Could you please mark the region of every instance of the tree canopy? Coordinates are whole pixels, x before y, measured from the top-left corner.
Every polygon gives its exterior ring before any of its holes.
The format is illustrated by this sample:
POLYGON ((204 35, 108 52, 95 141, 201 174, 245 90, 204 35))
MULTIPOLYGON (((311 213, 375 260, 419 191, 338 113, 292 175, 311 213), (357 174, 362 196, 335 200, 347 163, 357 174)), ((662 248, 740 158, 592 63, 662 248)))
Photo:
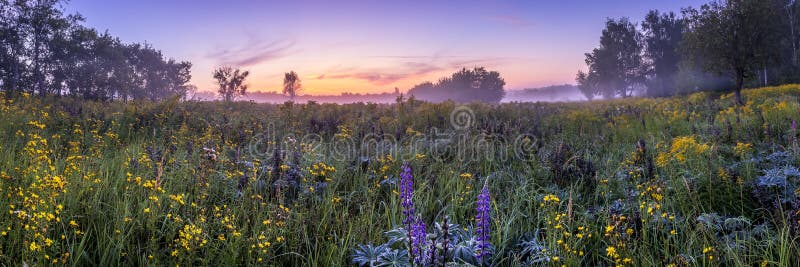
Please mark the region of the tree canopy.
POLYGON ((301 81, 298 76, 296 72, 291 71, 286 73, 285 72, 283 83, 283 93, 287 95, 292 99, 294 99, 301 88, 301 81))
POLYGON ((624 97, 632 95, 665 96, 697 90, 727 90, 735 92, 737 102, 742 103, 739 91, 746 86, 762 86, 800 82, 800 69, 798 65, 798 48, 800 44, 797 31, 799 25, 798 12, 800 8, 796 0, 714 0, 698 8, 684 8, 680 16, 671 12, 663 13, 656 10, 650 11, 641 23, 632 22, 625 18, 607 20, 598 47, 586 54, 587 71, 579 71, 576 80, 582 92, 590 99, 598 96, 609 97, 624 97))
POLYGON ((65 15, 61 8, 65 0, 20 1, 0 0, 0 74, 0 89, 10 95, 20 92, 40 94, 68 95, 100 100, 115 99, 129 100, 134 99, 159 100, 174 96, 185 96, 186 92, 192 88, 188 83, 191 77, 190 71, 192 64, 186 61, 177 61, 164 57, 161 52, 148 44, 124 43, 108 33, 100 33, 95 30, 82 25, 83 18, 78 15, 65 15))
POLYGON ((224 100, 229 102, 232 101, 239 96, 245 95, 249 85, 245 85, 245 80, 249 74, 249 71, 242 71, 239 69, 228 66, 224 66, 214 70, 213 76, 218 85, 218 93, 224 100))
POLYGON ((424 82, 413 87, 408 93, 418 99, 435 102, 450 100, 458 102, 467 102, 480 101, 490 103, 497 103, 503 98, 505 82, 498 71, 489 71, 482 67, 476 67, 472 69, 463 68, 459 71, 454 73, 449 77, 441 78, 437 83, 424 82))

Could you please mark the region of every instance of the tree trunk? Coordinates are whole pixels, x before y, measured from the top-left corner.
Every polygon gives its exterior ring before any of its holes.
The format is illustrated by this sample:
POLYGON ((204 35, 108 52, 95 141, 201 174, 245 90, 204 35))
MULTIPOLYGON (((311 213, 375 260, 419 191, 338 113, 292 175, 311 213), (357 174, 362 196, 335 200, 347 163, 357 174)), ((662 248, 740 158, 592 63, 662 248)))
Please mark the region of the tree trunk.
POLYGON ((796 2, 792 1, 789 5, 786 6, 787 16, 789 18, 790 38, 790 42, 792 46, 792 57, 791 62, 793 66, 798 66, 798 60, 797 39, 795 25, 796 21, 795 8, 796 2))
POLYGON ((741 105, 745 105, 745 103, 743 99, 742 98, 741 92, 743 85, 744 75, 743 71, 737 71, 735 87, 735 93, 734 91, 735 96, 735 100, 737 104, 741 105))

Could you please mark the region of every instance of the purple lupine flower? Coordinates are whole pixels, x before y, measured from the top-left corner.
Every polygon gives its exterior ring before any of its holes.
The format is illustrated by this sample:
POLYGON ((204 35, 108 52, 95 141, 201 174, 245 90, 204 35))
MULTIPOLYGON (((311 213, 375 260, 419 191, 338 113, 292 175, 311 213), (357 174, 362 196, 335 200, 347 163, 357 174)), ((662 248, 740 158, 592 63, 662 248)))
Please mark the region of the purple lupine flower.
POLYGON ((401 203, 403 210, 403 214, 404 218, 403 224, 410 228, 411 224, 415 222, 414 217, 415 207, 412 199, 414 190, 413 186, 413 182, 412 171, 410 167, 406 161, 401 167, 402 171, 400 175, 401 179, 400 184, 400 191, 401 203))
POLYGON ((412 226, 411 239, 412 237, 411 246, 411 252, 413 256, 414 263, 419 266, 420 266, 427 262, 426 255, 424 252, 424 247, 426 244, 427 235, 426 230, 426 225, 421 219, 417 219, 415 223, 414 222, 412 226))
POLYGON ((490 246, 489 242, 490 234, 490 225, 491 221, 490 212, 490 196, 488 188, 488 180, 487 180, 478 196, 476 212, 477 210, 476 219, 477 228, 476 230, 477 238, 476 255, 475 255, 479 262, 489 256, 489 250, 490 246))

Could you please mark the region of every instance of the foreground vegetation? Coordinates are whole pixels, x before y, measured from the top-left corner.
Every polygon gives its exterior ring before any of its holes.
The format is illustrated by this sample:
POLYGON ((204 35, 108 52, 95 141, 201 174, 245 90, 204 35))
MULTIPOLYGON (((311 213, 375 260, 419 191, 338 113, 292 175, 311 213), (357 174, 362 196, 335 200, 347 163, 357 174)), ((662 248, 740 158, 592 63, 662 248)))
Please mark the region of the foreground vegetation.
POLYGON ((269 104, 208 102, 110 103, 60 98, 33 98, 25 95, 0 101, 0 207, 4 208, 0 223, 0 262, 5 265, 225 265, 233 264, 298 265, 402 264, 409 261, 406 242, 392 242, 378 249, 389 240, 405 240, 402 196, 414 202, 416 220, 427 226, 422 250, 448 248, 434 261, 492 265, 678 265, 790 266, 800 260, 796 242, 800 223, 798 152, 796 121, 800 119, 800 84, 743 91, 747 105, 734 105, 730 95, 703 93, 667 99, 631 99, 584 103, 542 104, 538 103, 458 106, 450 102, 434 104, 406 100, 393 105, 269 104), (450 244, 443 244, 442 225, 449 227, 450 244), (492 249, 476 250, 484 237, 492 249), (475 221, 476 212, 481 214, 483 224, 475 221), (476 207, 482 187, 484 200, 476 207))

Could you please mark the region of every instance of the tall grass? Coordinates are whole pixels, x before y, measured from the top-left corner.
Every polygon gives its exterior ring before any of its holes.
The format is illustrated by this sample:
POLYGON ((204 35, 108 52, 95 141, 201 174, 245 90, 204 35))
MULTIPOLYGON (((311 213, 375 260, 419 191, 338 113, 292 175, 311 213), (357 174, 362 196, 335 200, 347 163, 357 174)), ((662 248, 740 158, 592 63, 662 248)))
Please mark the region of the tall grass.
MULTIPOLYGON (((798 149, 793 121, 800 121, 800 85, 745 90, 746 106, 735 106, 729 96, 704 93, 665 99, 630 99, 575 103, 513 103, 497 105, 468 104, 472 117, 470 128, 454 130, 450 116, 458 104, 406 101, 396 104, 273 104, 167 101, 159 103, 92 102, 68 98, 36 98, 25 96, 0 100, 0 208, 0 263, 4 265, 229 265, 328 266, 351 265, 356 245, 386 243, 385 231, 403 226, 398 184, 401 163, 408 162, 414 171, 415 201, 420 218, 430 225, 447 217, 464 227, 473 227, 477 194, 487 179, 491 196, 491 242, 496 250, 487 264, 507 266, 525 265, 530 256, 521 253, 520 241, 534 236, 547 248, 545 265, 588 265, 795 266, 800 260, 797 242, 798 196, 773 196, 784 201, 778 205, 764 204, 753 193, 766 169, 796 166, 798 149), (786 153, 790 158, 775 164, 767 158, 776 153, 786 153), (530 137, 525 143, 513 142, 520 136, 530 137), (559 201, 544 201, 546 195, 556 196, 559 201), (645 151, 636 148, 641 139, 645 151)), ((788 177, 790 188, 799 188, 795 177, 788 177)))

